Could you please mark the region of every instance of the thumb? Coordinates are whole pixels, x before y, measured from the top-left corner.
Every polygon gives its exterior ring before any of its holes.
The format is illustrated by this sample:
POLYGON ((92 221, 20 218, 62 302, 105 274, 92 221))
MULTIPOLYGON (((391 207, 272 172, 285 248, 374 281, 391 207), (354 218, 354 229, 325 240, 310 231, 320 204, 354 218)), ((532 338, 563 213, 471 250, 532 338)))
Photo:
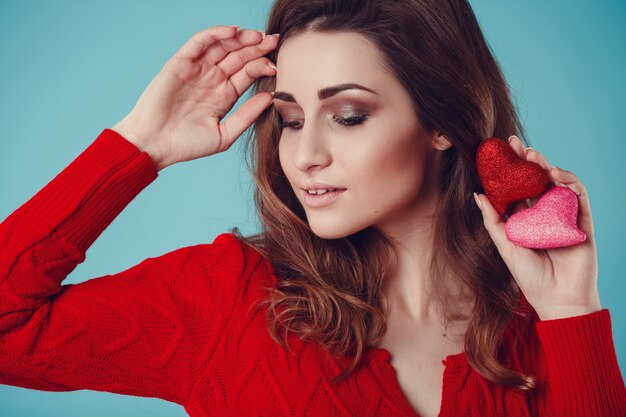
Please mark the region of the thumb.
POLYGON ((508 239, 505 232, 505 222, 501 216, 493 206, 486 195, 474 193, 474 197, 483 217, 483 222, 485 227, 497 248, 502 258, 506 261, 513 252, 515 245, 511 242, 508 239))
POLYGON ((271 93, 262 92, 255 95, 247 100, 223 122, 219 124, 220 136, 222 139, 224 149, 220 149, 220 151, 228 149, 252 124, 260 115, 272 102, 273 94, 271 93))

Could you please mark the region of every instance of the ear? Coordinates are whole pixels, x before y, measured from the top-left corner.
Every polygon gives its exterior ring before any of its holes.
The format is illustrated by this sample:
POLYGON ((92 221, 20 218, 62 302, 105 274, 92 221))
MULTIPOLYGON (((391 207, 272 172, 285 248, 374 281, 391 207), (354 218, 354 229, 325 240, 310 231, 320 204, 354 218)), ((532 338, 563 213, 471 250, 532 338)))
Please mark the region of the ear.
POLYGON ((433 132, 432 140, 432 144, 434 149, 443 151, 448 149, 453 146, 452 145, 452 144, 447 137, 439 132, 435 131, 436 132, 433 132))

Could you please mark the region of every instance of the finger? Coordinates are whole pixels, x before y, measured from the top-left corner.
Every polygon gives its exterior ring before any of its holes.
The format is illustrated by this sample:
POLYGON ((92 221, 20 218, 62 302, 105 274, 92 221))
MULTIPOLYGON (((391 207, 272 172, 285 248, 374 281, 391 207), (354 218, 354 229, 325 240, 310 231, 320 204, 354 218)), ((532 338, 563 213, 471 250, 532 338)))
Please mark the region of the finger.
POLYGON ((176 57, 180 58, 197 59, 202 55, 209 46, 221 40, 231 38, 237 35, 238 27, 219 25, 197 32, 183 45, 175 55, 176 57))
POLYGON ((261 43, 255 46, 250 46, 229 54, 221 61, 216 65, 229 77, 233 74, 242 69, 248 62, 265 55, 273 49, 275 48, 278 42, 278 37, 274 36, 267 36, 261 43))
MULTIPOLYGON (((509 144, 513 150, 520 159, 526 160, 526 155, 525 148, 520 139, 515 135, 511 135, 508 139, 509 144)), ((514 214, 522 210, 524 210, 530 207, 530 199, 525 199, 523 200, 517 201, 512 204, 511 213, 514 214)))
POLYGON ((253 83, 257 78, 265 76, 273 76, 276 74, 276 70, 269 65, 273 63, 266 57, 262 57, 247 63, 244 67, 230 77, 230 81, 236 91, 238 96, 241 96, 253 83))
MULTIPOLYGON (((531 147, 526 148, 527 160, 536 163, 542 167, 546 172, 548 179, 548 188, 554 185, 561 185, 561 183, 554 178, 551 171, 552 166, 544 155, 537 151, 531 147)), ((530 199, 532 207, 538 201, 539 197, 534 197, 530 199)))
POLYGON ((247 46, 257 45, 264 40, 264 35, 260 32, 256 30, 242 29, 244 30, 239 30, 236 36, 221 40, 209 46, 202 58, 214 66, 218 63, 231 52, 239 50, 247 46))
POLYGON ((539 164, 543 168, 548 171, 551 169, 552 165, 548 161, 546 157, 532 147, 528 147, 525 151, 527 160, 539 164))
POLYGON ((518 157, 525 160, 526 158, 524 147, 520 140, 517 136, 513 135, 508 138, 509 143, 511 147, 514 151, 518 157))
POLYGON ((220 152, 228 149, 243 132, 252 125, 252 124, 259 116, 270 104, 272 100, 272 94, 264 92, 255 95, 246 101, 224 121, 218 125, 219 128, 222 146, 220 152))
POLYGON ((482 207, 481 210, 483 218, 483 222, 485 227, 497 248, 500 254, 504 260, 511 259, 511 256, 515 248, 514 244, 508 240, 505 231, 505 222, 498 212, 495 209, 490 202, 487 196, 483 194, 477 194, 476 197, 480 202, 482 207))
POLYGON ((589 198, 586 188, 574 173, 570 171, 564 170, 558 167, 553 167, 551 171, 554 178, 561 183, 569 188, 577 194, 579 204, 578 221, 578 225, 590 238, 594 234, 592 217, 589 198))

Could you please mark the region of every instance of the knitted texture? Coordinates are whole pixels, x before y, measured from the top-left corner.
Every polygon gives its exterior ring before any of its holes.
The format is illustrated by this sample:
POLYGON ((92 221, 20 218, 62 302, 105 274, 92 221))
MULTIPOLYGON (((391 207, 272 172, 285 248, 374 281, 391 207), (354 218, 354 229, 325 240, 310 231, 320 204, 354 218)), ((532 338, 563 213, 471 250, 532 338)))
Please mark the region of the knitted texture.
MULTIPOLYGON (((0 224, 0 383, 45 391, 67 391, 85 389, 164 399, 182 405, 190 416, 416 416, 400 388, 389 351, 370 347, 360 367, 345 381, 334 384, 328 379, 339 374, 351 358, 333 358, 325 349, 289 334, 290 353, 270 338, 265 326, 266 312, 258 303, 277 281, 270 265, 259 253, 230 234, 221 234, 212 243, 185 247, 144 261, 124 271, 65 286, 61 282, 84 260, 87 249, 123 209, 159 175, 149 155, 110 129, 104 129, 92 144, 47 185, 0 224)), ((500 352, 508 367, 539 377, 538 388, 529 392, 503 388, 484 379, 470 366, 464 352, 444 359, 443 386, 440 416, 626 416, 625 388, 615 353, 609 311, 605 309, 588 315, 540 322, 533 313, 528 320, 512 319, 500 352), (513 348, 515 335, 521 335, 518 348, 513 348)))

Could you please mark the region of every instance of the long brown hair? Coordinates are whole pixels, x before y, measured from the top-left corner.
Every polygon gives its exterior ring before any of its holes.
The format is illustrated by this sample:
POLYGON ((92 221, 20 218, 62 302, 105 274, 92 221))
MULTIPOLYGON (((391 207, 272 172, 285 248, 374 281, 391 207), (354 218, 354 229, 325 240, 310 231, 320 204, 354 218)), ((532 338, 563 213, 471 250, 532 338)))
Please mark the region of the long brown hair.
MULTIPOLYGON (((305 30, 321 32, 348 31, 363 35, 381 51, 388 69, 400 81, 412 98, 415 112, 424 129, 443 133, 453 145, 443 153, 436 170, 439 198, 434 220, 434 248, 430 269, 434 294, 447 321, 458 319, 450 301, 450 289, 444 277, 446 272, 470 289, 473 300, 464 339, 466 355, 471 366, 486 379, 507 386, 530 390, 534 385, 534 378, 508 369, 496 356, 509 320, 516 314, 520 291, 486 230, 472 197, 472 191, 483 192, 475 166, 475 152, 482 139, 493 136, 506 138, 515 133, 528 145, 503 75, 486 42, 470 5, 464 0, 276 0, 269 15, 266 33, 281 33, 280 42, 305 30)), ((286 335, 291 331, 303 339, 319 342, 336 356, 354 355, 354 361, 337 379, 343 379, 356 368, 366 349, 382 339, 387 326, 385 307, 381 302, 382 287, 393 253, 390 239, 371 227, 344 238, 328 240, 317 237, 308 226, 305 214, 281 168, 278 155, 278 143, 281 133, 274 107, 269 107, 255 122, 248 140, 255 186, 255 198, 262 229, 258 235, 243 237, 234 229, 238 237, 259 250, 271 264, 278 281, 262 305, 267 305, 268 331, 274 340, 287 348, 286 335)), ((257 79, 253 87, 253 93, 275 91, 275 77, 257 79)), ((267 56, 275 62, 280 45, 267 56)))

